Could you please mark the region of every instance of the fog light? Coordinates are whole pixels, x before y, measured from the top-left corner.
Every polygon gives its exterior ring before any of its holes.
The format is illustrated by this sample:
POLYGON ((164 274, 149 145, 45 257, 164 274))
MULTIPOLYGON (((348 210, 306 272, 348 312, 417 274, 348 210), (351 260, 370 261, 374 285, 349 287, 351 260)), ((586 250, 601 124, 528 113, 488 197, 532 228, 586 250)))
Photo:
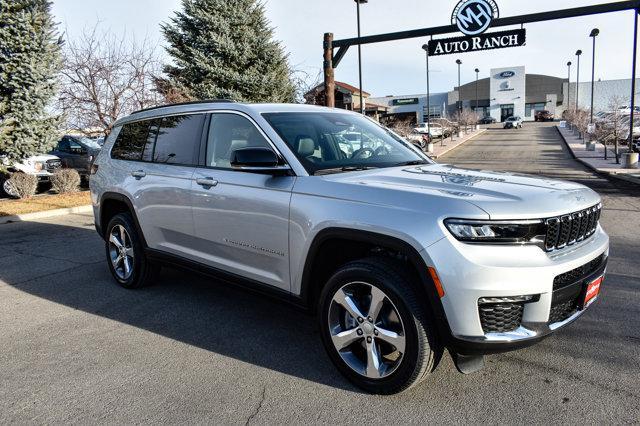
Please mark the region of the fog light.
POLYGON ((497 297, 486 297, 478 299, 478 304, 482 305, 485 304, 490 304, 513 303, 529 303, 538 301, 541 295, 523 295, 521 296, 497 297))

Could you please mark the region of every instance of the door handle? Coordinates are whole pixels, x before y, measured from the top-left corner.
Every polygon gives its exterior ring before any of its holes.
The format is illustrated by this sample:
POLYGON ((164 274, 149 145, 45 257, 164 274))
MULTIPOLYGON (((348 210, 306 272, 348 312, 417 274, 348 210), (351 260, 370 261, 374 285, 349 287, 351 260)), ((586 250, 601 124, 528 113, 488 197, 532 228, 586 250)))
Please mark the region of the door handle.
POLYGON ((138 179, 142 178, 146 176, 146 174, 143 170, 139 170, 131 173, 132 176, 138 179))
POLYGON ((214 187, 218 185, 218 181, 212 178, 208 177, 206 178, 197 178, 196 181, 197 184, 206 188, 214 187))

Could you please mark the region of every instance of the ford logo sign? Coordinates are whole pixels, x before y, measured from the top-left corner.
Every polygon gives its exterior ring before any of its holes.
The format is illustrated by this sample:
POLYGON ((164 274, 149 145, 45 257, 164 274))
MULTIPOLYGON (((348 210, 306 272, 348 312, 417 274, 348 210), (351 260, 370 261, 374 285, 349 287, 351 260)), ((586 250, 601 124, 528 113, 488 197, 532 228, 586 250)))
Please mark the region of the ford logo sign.
POLYGON ((497 5, 494 0, 463 0, 458 3, 453 12, 451 20, 452 24, 457 25, 458 29, 464 34, 470 36, 481 34, 485 32, 489 27, 494 19, 499 18, 499 10, 497 5))
POLYGON ((499 75, 500 78, 510 78, 516 75, 514 71, 503 71, 505 72, 501 72, 499 75))

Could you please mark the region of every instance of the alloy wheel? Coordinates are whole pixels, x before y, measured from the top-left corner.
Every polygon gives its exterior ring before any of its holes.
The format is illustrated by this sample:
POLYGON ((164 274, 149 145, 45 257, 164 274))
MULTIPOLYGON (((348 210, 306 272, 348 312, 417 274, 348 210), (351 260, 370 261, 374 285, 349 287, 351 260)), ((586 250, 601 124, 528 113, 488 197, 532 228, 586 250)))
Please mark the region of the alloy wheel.
POLYGON ((331 339, 336 350, 345 363, 355 372, 370 379, 381 379, 393 373, 401 363, 405 352, 406 338, 405 330, 398 309, 384 292, 375 286, 364 282, 352 282, 343 286, 334 294, 329 308, 328 323, 331 339))
POLYGON ((5 193, 11 197, 17 198, 18 194, 15 190, 9 179, 5 179, 3 183, 3 189, 5 193))
POLYGON ((116 225, 112 229, 109 236, 109 248, 110 260, 117 276, 122 280, 127 280, 133 274, 133 264, 134 256, 133 243, 131 238, 124 226, 120 225, 116 225))

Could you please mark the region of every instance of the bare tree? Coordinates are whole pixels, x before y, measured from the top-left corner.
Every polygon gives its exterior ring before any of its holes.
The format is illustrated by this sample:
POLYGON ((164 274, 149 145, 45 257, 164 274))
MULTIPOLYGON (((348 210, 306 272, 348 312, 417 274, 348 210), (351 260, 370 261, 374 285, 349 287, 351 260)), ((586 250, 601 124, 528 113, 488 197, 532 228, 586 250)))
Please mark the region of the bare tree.
POLYGON ((100 31, 97 25, 90 29, 85 29, 78 39, 67 41, 64 50, 64 65, 61 75, 61 89, 58 104, 70 129, 89 134, 108 134, 116 120, 136 110, 164 103, 165 99, 158 91, 156 85, 161 66, 156 54, 156 48, 146 39, 141 44, 132 39, 128 40, 125 36, 119 37, 107 31, 100 31))
POLYGON ((465 135, 467 133, 469 126, 477 124, 478 118, 477 113, 468 108, 466 108, 460 111, 459 111, 454 114, 454 120, 458 122, 460 128, 464 128, 465 135))

